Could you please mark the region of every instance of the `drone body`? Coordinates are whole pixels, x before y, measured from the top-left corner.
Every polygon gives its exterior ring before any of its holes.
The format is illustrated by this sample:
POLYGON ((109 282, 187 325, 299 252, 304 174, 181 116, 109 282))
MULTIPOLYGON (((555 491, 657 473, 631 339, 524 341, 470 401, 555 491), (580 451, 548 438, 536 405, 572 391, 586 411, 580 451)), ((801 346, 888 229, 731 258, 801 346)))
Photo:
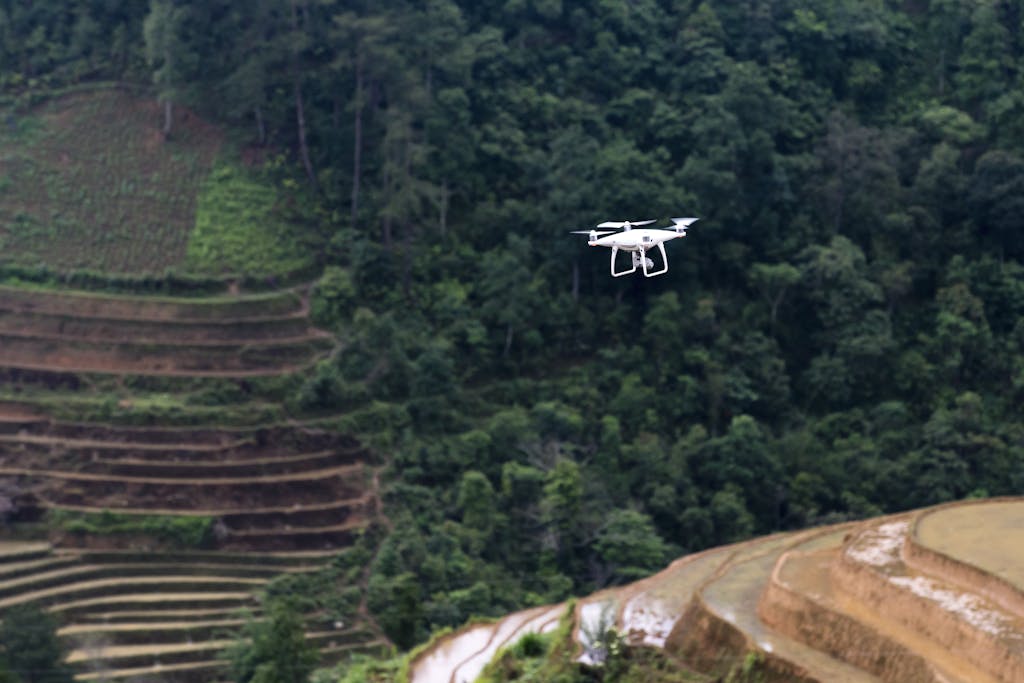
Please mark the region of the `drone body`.
POLYGON ((612 251, 611 258, 611 276, 618 277, 634 273, 639 267, 647 278, 667 273, 668 263, 664 243, 673 239, 685 237, 687 228, 699 218, 689 218, 672 218, 674 226, 666 228, 644 228, 634 229, 634 226, 645 225, 656 222, 652 220, 634 222, 628 221, 620 222, 610 221, 599 224, 596 228, 610 228, 614 230, 580 230, 573 233, 589 234, 588 245, 610 247, 612 251), (616 260, 620 250, 631 252, 632 268, 616 270, 616 260), (660 252, 662 264, 660 269, 654 271, 654 261, 647 256, 647 252, 655 247, 660 252), (613 229, 622 229, 618 233, 613 229))

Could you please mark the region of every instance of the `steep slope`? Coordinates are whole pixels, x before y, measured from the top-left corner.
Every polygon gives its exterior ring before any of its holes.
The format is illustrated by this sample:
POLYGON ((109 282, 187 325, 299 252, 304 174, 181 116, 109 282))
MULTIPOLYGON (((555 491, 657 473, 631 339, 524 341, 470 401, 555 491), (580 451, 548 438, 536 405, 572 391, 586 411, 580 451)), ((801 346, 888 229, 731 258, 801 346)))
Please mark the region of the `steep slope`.
MULTIPOLYGON (((1024 583, 1019 555, 1024 543, 1024 498, 952 504, 880 519, 773 536, 682 558, 651 578, 581 599, 574 614, 575 659, 580 667, 608 664, 609 657, 639 658, 629 654, 630 648, 653 648, 664 653, 662 659, 681 673, 696 672, 722 677, 755 675, 766 681, 932 683, 992 683, 1024 680, 1024 583), (625 639, 626 653, 609 652, 598 632, 611 628, 625 639)), ((493 624, 470 626, 432 645, 411 663, 413 682, 452 680, 474 658, 511 645, 522 635, 525 614, 515 614, 493 624)), ((485 665, 474 661, 473 676, 485 665)))
MULTIPOLYGON (((15 518, 44 528, 50 545, 10 546, 0 570, 0 609, 31 601, 59 615, 71 663, 84 679, 129 679, 159 670, 160 680, 209 680, 223 664, 218 655, 244 622, 239 609, 259 616, 258 594, 277 576, 317 571, 374 519, 378 505, 373 455, 356 440, 321 422, 300 422, 286 416, 277 382, 292 392, 304 369, 334 347, 332 337, 310 326, 305 287, 253 295, 178 297, 105 294, 6 286, 0 289, 0 393, 0 481, 11 499, 15 518)), ((309 635, 329 661, 384 644, 373 625, 321 613, 309 635)))

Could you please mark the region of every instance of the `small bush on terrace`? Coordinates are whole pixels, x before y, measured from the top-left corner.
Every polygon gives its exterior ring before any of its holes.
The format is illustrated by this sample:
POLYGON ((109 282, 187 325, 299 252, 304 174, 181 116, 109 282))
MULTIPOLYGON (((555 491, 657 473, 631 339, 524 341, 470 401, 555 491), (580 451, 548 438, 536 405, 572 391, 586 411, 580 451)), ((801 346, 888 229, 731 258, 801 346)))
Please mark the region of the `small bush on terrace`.
POLYGON ((48 521, 52 527, 66 532, 101 535, 124 534, 138 534, 149 535, 176 548, 201 548, 213 539, 213 521, 212 517, 198 516, 140 515, 134 514, 116 513, 106 510, 96 513, 90 513, 56 509, 48 512, 48 521))

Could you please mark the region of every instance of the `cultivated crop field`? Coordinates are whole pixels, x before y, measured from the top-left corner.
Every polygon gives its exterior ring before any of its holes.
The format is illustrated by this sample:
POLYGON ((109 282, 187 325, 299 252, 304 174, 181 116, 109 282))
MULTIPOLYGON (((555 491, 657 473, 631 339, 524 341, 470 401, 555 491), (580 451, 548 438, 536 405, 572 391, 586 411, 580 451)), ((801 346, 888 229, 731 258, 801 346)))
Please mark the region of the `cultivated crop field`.
POLYGON ((180 107, 177 111, 173 135, 165 141, 160 129, 162 111, 157 102, 113 89, 55 97, 30 112, 0 110, 0 252, 5 260, 28 264, 43 264, 60 269, 90 269, 121 273, 161 272, 183 262, 195 218, 198 193, 222 144, 218 130, 180 107))

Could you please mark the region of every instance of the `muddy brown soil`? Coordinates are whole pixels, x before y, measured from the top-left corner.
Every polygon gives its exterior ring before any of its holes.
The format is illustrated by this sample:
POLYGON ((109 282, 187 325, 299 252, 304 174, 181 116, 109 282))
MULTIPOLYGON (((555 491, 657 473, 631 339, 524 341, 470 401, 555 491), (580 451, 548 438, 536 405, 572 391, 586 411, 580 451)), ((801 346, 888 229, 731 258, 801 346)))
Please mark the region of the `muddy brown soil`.
POLYGON ((320 336, 307 337, 291 343, 270 342, 193 346, 168 344, 76 342, 62 340, 18 337, 0 335, 0 366, 48 372, 57 371, 115 374, 143 374, 189 376, 234 376, 278 374, 310 364, 332 348, 331 342, 320 336))
POLYGON ((160 321, 201 321, 250 318, 262 319, 269 316, 304 315, 306 311, 305 289, 298 289, 276 294, 218 298, 206 300, 195 300, 138 296, 110 296, 88 292, 79 292, 31 290, 0 285, 0 310, 12 312, 68 316, 82 319, 95 318, 160 321))
POLYGON ((141 319, 80 318, 56 314, 4 312, 0 309, 0 333, 15 336, 116 342, 129 340, 146 343, 159 343, 172 339, 177 343, 240 343, 278 339, 291 339, 316 335, 305 316, 293 315, 279 318, 224 320, 202 320, 193 322, 176 320, 156 321, 141 319))
MULTIPOLYGON (((824 561, 826 573, 828 563, 834 555, 834 550, 831 556, 816 556, 786 555, 766 587, 758 612, 767 624, 792 638, 875 675, 886 681, 909 683, 942 683, 932 669, 920 655, 906 648, 875 628, 830 605, 826 600, 823 586, 806 590, 800 581, 794 585, 780 580, 781 568, 801 562, 818 563, 824 561)), ((789 566, 790 570, 797 575, 806 573, 803 568, 789 566)))
POLYGON ((49 421, 47 416, 42 413, 31 408, 17 403, 0 401, 0 422, 33 423, 44 423, 49 421))
POLYGON ((260 427, 221 428, 217 429, 181 427, 138 427, 89 423, 54 422, 48 432, 54 436, 72 439, 89 439, 97 441, 121 443, 125 442, 172 445, 190 448, 205 445, 225 446, 243 441, 268 452, 274 449, 318 450, 330 446, 349 448, 359 445, 354 437, 302 426, 301 424, 260 427))
POLYGON ((240 479, 156 479, 119 477, 61 472, 34 472, 27 470, 0 469, 0 476, 14 482, 21 489, 31 491, 40 498, 56 506, 66 505, 86 506, 98 509, 139 509, 148 503, 166 510, 190 511, 195 509, 244 511, 251 508, 280 507, 297 504, 316 504, 361 497, 367 486, 361 465, 355 468, 335 468, 293 475, 291 479, 275 476, 240 479))
POLYGON ((88 463, 123 464, 141 467, 180 466, 190 463, 201 471, 210 472, 221 466, 250 466, 255 469, 278 466, 301 467, 304 461, 312 469, 312 460, 333 457, 341 461, 367 460, 369 455, 365 449, 340 444, 326 438, 323 443, 310 442, 303 445, 260 446, 251 441, 243 440, 221 446, 201 445, 189 448, 185 445, 151 444, 140 442, 108 442, 85 439, 66 439, 39 434, 19 432, 15 434, 0 433, 0 461, 6 459, 11 466, 19 466, 12 459, 32 456, 32 465, 37 466, 47 458, 61 458, 70 463, 84 464, 88 463))

